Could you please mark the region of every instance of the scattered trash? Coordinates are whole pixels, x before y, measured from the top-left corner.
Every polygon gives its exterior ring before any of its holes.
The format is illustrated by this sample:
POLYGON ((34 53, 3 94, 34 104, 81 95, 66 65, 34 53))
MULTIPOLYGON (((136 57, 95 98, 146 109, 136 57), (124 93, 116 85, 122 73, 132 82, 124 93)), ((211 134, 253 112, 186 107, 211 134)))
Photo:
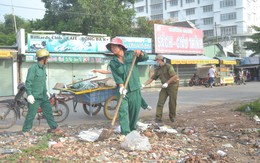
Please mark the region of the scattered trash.
POLYGON ((228 148, 233 148, 233 146, 232 145, 228 143, 229 144, 224 144, 221 146, 228 148))
POLYGON ((119 134, 120 132, 121 134, 121 126, 119 125, 114 128, 114 132, 119 134))
POLYGON ((226 152, 222 151, 223 150, 218 150, 217 153, 219 156, 223 157, 227 155, 226 152))
POLYGON ((251 111, 251 109, 248 105, 245 110, 247 112, 251 111))
POLYGON ((163 125, 165 126, 160 126, 158 130, 155 131, 160 132, 164 132, 173 134, 177 134, 178 133, 177 130, 173 129, 169 126, 163 125))
POLYGON ((143 131, 145 131, 149 126, 149 124, 141 123, 143 122, 138 121, 136 125, 137 125, 137 127, 143 131))
POLYGON ((256 115, 254 115, 253 119, 258 123, 260 123, 260 118, 256 115))
POLYGON ((98 130, 95 130, 91 129, 86 131, 81 131, 78 136, 81 140, 93 142, 97 140, 102 131, 102 129, 98 130))
POLYGON ((126 134, 125 140, 121 143, 121 147, 126 150, 129 151, 139 150, 143 150, 146 151, 151 149, 151 145, 147 137, 143 136, 140 135, 140 133, 134 130, 135 131, 130 132, 127 136, 126 134))
POLYGON ((52 140, 48 142, 48 146, 49 148, 58 143, 56 141, 52 141, 52 140))

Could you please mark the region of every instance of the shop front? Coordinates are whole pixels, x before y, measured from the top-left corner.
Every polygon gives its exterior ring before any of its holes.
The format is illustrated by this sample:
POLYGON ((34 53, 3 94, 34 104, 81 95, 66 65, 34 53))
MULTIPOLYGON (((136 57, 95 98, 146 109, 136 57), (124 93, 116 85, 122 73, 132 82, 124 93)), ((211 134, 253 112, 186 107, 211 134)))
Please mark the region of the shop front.
POLYGON ((170 55, 166 54, 164 55, 163 55, 168 63, 172 64, 175 69, 175 70, 179 76, 180 80, 180 85, 187 86, 190 79, 193 75, 194 73, 198 74, 199 78, 203 78, 207 77, 208 71, 210 67, 209 65, 212 65, 219 64, 219 61, 216 59, 211 58, 206 56, 196 56, 174 55, 170 55))
POLYGON ((237 64, 237 58, 231 57, 217 57, 215 58, 219 60, 219 64, 217 64, 216 70, 217 74, 216 83, 222 85, 234 84, 234 66, 238 65, 237 64))
MULTIPOLYGON (((109 59, 106 55, 102 54, 76 54, 58 53, 60 54, 54 53, 50 53, 49 63, 47 65, 47 79, 48 91, 49 89, 52 93, 53 92, 52 88, 54 87, 56 83, 65 83, 67 84, 72 83, 73 79, 78 79, 76 80, 84 79, 88 78, 88 77, 96 75, 101 78, 104 77, 102 74, 94 74, 90 71, 93 69, 107 69, 107 65, 109 61, 109 59)), ((22 71, 22 80, 25 81, 26 79, 27 72, 29 67, 36 62, 36 60, 35 53, 27 53, 23 56, 22 71)))
POLYGON ((5 50, 0 49, 0 87, 0 96, 10 96, 15 94, 14 85, 15 85, 14 82, 16 79, 16 66, 15 68, 16 62, 14 60, 16 55, 13 54, 17 51, 5 49, 5 50))

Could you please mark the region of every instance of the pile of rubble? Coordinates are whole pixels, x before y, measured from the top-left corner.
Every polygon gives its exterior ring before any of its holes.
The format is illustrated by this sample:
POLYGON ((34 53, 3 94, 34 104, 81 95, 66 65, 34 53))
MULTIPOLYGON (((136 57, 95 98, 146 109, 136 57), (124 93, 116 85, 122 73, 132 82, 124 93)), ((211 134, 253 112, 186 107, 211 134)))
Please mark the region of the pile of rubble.
POLYGON ((51 135, 45 143, 45 148, 36 148, 33 155, 23 154, 27 149, 38 146, 42 139, 47 137, 46 128, 40 127, 35 127, 30 137, 26 137, 20 132, 4 132, 0 133, 0 160, 9 160, 15 154, 20 156, 14 162, 23 161, 52 161, 77 162, 81 161, 100 162, 120 162, 124 161, 129 162, 217 162, 221 161, 226 162, 240 162, 239 157, 242 153, 236 154, 238 148, 245 147, 249 149, 245 153, 250 152, 251 158, 255 159, 260 156, 260 144, 259 137, 255 136, 260 133, 258 129, 249 129, 241 131, 233 130, 235 131, 222 132, 214 130, 207 133, 202 133, 205 131, 192 127, 179 127, 175 129, 167 125, 159 125, 152 122, 138 122, 138 130, 132 132, 123 139, 119 139, 120 135, 117 127, 109 139, 102 141, 96 141, 98 135, 102 130, 102 128, 90 128, 84 125, 76 126, 62 126, 61 128, 65 131, 66 135, 62 136, 51 135), (246 136, 242 134, 234 136, 239 133, 247 133, 246 136))

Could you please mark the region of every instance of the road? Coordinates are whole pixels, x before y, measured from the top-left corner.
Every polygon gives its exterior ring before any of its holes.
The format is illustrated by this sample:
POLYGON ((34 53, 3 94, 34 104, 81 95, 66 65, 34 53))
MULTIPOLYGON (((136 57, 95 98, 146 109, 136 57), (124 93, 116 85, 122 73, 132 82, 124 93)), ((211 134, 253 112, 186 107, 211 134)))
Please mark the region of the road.
MULTIPOLYGON (((212 104, 216 104, 232 102, 239 101, 250 100, 260 98, 260 82, 248 82, 246 85, 222 86, 211 88, 206 88, 202 86, 186 87, 181 87, 179 88, 177 104, 177 113, 181 113, 183 111, 191 110, 197 108, 196 106, 212 104)), ((76 107, 77 112, 73 112, 72 102, 68 102, 68 106, 70 107, 70 113, 68 118, 62 123, 59 125, 67 125, 90 124, 95 124, 104 122, 105 123, 109 123, 111 122, 104 117, 103 108, 97 115, 90 117, 83 111, 81 103, 76 107)), ((140 114, 140 118, 148 116, 155 116, 155 110, 159 92, 160 88, 145 88, 142 92, 142 94, 147 103, 153 107, 153 111, 141 110, 140 114)), ((7 131, 17 131, 21 130, 24 119, 23 117, 22 119, 17 121, 16 125, 9 129, 5 130, 0 130, 0 132, 7 131)), ((168 109, 168 100, 164 107, 164 113, 167 113, 168 109)), ((46 121, 42 120, 40 126, 47 126, 46 121)), ((34 126, 39 126, 39 122, 35 119, 34 126)))

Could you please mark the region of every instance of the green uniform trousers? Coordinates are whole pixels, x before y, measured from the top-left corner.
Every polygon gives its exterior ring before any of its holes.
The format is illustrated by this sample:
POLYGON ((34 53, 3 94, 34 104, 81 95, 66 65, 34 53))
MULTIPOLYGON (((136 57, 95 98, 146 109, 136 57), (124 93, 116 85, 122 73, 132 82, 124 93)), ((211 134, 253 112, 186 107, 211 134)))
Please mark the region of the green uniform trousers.
POLYGON ((179 83, 175 83, 170 85, 166 88, 162 88, 159 94, 159 97, 156 110, 156 119, 161 120, 162 118, 163 112, 163 108, 165 103, 167 99, 168 96, 169 98, 169 118, 175 118, 176 116, 177 97, 178 87, 179 87, 179 83))
MULTIPOLYGON (((121 134, 126 135, 131 132, 131 131, 136 129, 136 125, 138 118, 140 110, 141 104, 141 93, 139 88, 138 90, 127 92, 126 96, 122 99, 122 102, 119 109, 119 121, 121 128, 121 134)), ((119 91, 117 94, 117 97, 119 100, 120 96, 119 91)))
POLYGON ((39 106, 41 106, 43 114, 44 114, 45 119, 46 119, 48 124, 51 129, 53 129, 57 128, 57 124, 54 120, 53 114, 52 107, 50 104, 49 99, 45 98, 47 99, 35 99, 35 100, 34 104, 29 104, 28 102, 28 113, 25 120, 22 131, 25 132, 27 132, 31 130, 32 129, 33 121, 35 117, 35 116, 38 111, 39 106))
POLYGON ((144 99, 143 98, 142 96, 141 98, 141 106, 143 109, 147 109, 148 105, 144 99))

